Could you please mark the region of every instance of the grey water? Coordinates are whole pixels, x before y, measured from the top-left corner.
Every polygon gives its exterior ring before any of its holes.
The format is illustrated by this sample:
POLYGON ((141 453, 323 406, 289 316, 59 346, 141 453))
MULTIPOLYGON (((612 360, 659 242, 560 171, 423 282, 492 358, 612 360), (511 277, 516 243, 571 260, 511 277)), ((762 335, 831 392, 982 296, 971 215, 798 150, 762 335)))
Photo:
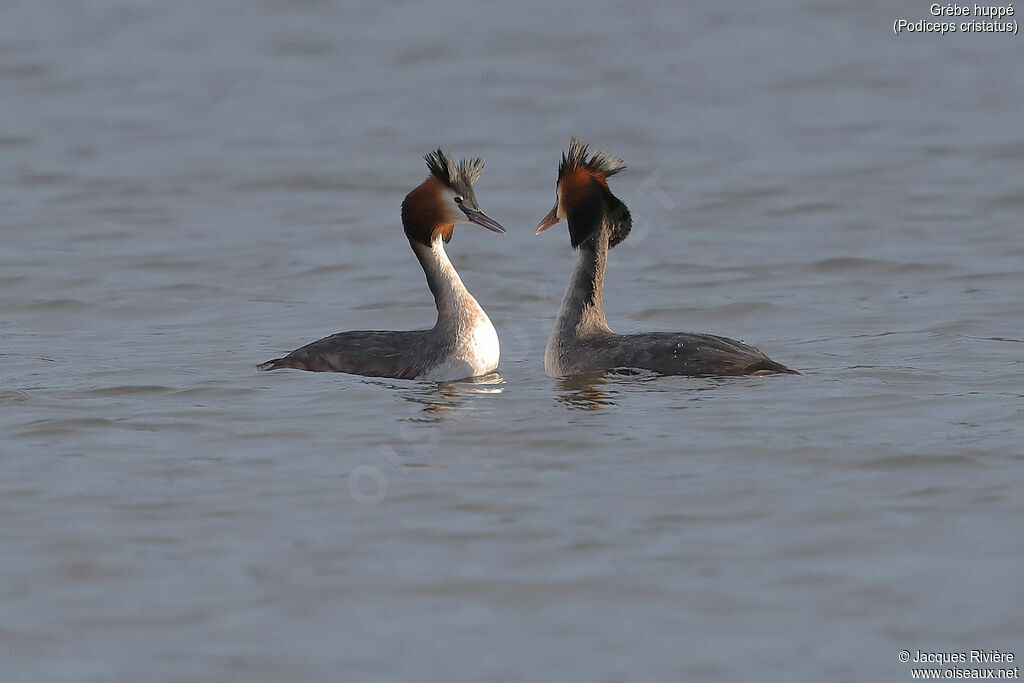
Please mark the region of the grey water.
POLYGON ((3 681, 909 681, 898 652, 998 649, 1023 655, 1024 287, 1024 163, 1022 39, 1007 34, 892 34, 894 18, 929 19, 927 2, 566 3, 121 1, 4 0, 0 15, 0 662, 3 681), (532 227, 552 207, 557 160, 573 133, 624 158, 631 168, 611 182, 634 216, 634 234, 611 255, 605 305, 614 331, 692 330, 742 338, 803 375, 730 379, 626 377, 547 379, 542 349, 575 258, 563 226, 535 238, 532 227), (498 375, 444 385, 293 371, 257 374, 254 365, 338 330, 430 327, 433 302, 398 221, 402 196, 427 175, 421 155, 437 146, 489 164, 475 191, 482 207, 510 230, 505 237, 461 225, 447 251, 503 340, 498 375))

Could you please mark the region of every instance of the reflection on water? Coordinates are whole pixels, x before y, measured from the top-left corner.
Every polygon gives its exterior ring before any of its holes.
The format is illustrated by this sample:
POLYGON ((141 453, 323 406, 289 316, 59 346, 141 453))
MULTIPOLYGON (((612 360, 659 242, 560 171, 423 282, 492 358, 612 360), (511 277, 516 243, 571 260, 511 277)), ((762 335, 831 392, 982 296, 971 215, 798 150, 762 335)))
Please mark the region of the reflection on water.
POLYGON ((454 422, 462 409, 472 406, 473 399, 482 395, 502 394, 504 381, 497 371, 484 376, 449 382, 420 382, 413 388, 395 386, 405 400, 422 405, 422 412, 404 419, 409 422, 432 423, 454 422))
POLYGON ((567 407, 578 410, 594 411, 615 405, 608 392, 601 387, 608 381, 603 373, 597 373, 557 379, 559 393, 557 400, 567 407))
POLYGON ((688 401, 699 401, 709 397, 709 393, 735 386, 739 382, 749 381, 750 377, 702 377, 668 376, 644 370, 617 368, 604 374, 596 373, 556 379, 556 386, 559 392, 557 401, 572 409, 594 411, 616 406, 624 393, 638 391, 648 394, 670 393, 677 396, 682 391, 688 401))

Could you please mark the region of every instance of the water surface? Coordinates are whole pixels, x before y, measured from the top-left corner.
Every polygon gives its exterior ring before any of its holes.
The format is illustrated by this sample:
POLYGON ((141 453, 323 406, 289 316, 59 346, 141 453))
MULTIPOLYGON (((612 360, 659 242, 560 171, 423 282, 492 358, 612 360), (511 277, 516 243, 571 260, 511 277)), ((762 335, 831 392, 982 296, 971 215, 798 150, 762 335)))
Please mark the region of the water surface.
POLYGON ((899 650, 1021 649, 1024 302, 1020 280, 1024 87, 1018 39, 1002 35, 892 36, 895 14, 925 19, 926 3, 738 3, 704 8, 663 3, 494 3, 74 2, 10 0, 0 8, 0 505, 0 659, 8 681, 369 681, 907 680, 899 650), (531 235, 553 200, 556 163, 572 132, 623 157, 631 168, 612 183, 635 217, 634 235, 611 255, 606 306, 613 330, 695 329, 746 340, 803 376, 717 379, 619 377, 552 380, 543 374, 543 347, 574 258, 563 229, 531 235), (427 173, 419 157, 436 145, 489 163, 476 192, 483 208, 511 230, 505 237, 461 226, 448 252, 503 339, 498 376, 443 385, 292 372, 257 374, 254 365, 337 330, 430 326, 431 298, 398 224, 401 197, 427 173))

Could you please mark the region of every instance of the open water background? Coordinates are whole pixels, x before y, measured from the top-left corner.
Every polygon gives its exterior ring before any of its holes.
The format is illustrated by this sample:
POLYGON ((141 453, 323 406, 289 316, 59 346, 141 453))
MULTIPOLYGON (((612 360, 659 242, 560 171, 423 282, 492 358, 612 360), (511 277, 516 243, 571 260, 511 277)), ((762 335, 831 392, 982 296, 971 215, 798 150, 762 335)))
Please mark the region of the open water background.
POLYGON ((1002 34, 892 35, 894 18, 930 19, 927 2, 569 3, 116 1, 5 0, 0 11, 0 657, 4 681, 736 681, 909 681, 897 652, 1000 648, 1023 656, 1024 297, 1022 291, 1024 179, 1022 38, 1002 34), (531 230, 552 205, 557 161, 572 132, 630 163, 611 186, 632 210, 636 228, 611 261, 605 304, 614 330, 692 329, 743 339, 805 374, 799 377, 551 380, 543 375, 543 347, 574 259, 563 227, 534 238, 531 230), (502 336, 500 379, 443 385, 292 372, 257 374, 252 366, 337 330, 429 327, 432 301, 398 224, 401 197, 427 174, 420 156, 436 145, 489 163, 476 195, 509 235, 460 226, 448 253, 502 336))

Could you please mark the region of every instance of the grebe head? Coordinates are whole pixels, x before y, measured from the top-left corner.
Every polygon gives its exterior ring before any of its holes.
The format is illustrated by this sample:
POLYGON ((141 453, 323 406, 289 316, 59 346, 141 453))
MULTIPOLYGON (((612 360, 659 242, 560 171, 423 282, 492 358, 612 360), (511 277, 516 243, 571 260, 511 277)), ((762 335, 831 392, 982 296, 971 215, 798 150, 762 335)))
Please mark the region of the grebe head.
POLYGON ((614 247, 627 237, 631 228, 631 219, 628 209, 608 188, 607 178, 625 169, 626 165, 622 160, 604 151, 594 153, 588 157, 588 146, 575 136, 572 136, 568 152, 563 153, 558 170, 555 205, 536 227, 537 235, 563 220, 567 220, 571 243, 574 248, 595 235, 606 225, 609 231, 609 247, 614 247))
POLYGON ((473 186, 484 170, 484 164, 480 158, 464 159, 457 164, 440 148, 424 156, 431 174, 425 181, 406 196, 402 206, 403 227, 410 240, 419 242, 428 246, 440 236, 446 243, 452 239, 454 225, 474 223, 497 233, 506 233, 505 228, 485 214, 480 208, 475 197, 473 186))

